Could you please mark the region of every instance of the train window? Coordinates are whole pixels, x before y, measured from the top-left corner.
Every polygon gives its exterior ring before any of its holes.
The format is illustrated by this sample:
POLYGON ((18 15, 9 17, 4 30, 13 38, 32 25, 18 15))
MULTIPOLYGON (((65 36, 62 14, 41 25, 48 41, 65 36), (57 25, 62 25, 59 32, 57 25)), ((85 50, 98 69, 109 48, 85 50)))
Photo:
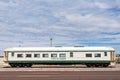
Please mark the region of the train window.
POLYGON ((34 54, 35 59, 36 58, 40 58, 40 54, 34 54))
POLYGON ((43 58, 48 58, 49 57, 48 54, 43 54, 43 56, 42 54, 43 58))
POLYGON ((56 58, 57 56, 57 54, 51 54, 51 58, 56 58))
POLYGON ((59 53, 59 57, 64 58, 66 57, 66 54, 61 53, 60 55, 59 53))
POLYGON ((104 56, 107 56, 107 52, 104 52, 104 56))
POLYGON ((97 57, 101 57, 101 54, 99 53, 97 53, 93 56, 97 57))
POLYGON ((19 58, 22 58, 23 56, 23 54, 17 54, 18 59, 19 58))
POLYGON ((87 57, 92 57, 92 54, 87 53, 86 56, 87 57))
POLYGON ((26 58, 29 58, 33 55, 30 54, 26 54, 26 58))
POLYGON ((11 54, 12 58, 14 56, 14 52, 12 52, 11 54))
POLYGON ((70 57, 73 57, 73 52, 70 52, 70 57))

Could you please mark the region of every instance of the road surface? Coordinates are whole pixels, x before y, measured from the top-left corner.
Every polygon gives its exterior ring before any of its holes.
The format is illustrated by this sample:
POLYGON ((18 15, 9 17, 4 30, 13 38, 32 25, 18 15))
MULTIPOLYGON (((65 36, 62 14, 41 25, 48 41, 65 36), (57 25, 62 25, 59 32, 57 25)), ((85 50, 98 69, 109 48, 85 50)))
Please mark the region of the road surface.
POLYGON ((102 71, 84 71, 86 72, 82 71, 0 71, 0 80, 120 80, 120 71, 104 71, 106 72, 102 71))

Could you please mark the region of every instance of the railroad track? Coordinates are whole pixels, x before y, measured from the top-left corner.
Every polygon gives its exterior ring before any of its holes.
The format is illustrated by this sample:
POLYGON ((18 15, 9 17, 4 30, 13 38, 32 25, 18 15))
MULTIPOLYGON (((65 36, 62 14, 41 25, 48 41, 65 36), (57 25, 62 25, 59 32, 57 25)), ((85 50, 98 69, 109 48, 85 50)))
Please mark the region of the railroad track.
POLYGON ((112 67, 110 66, 106 68, 101 67, 103 68, 99 67, 98 68, 94 67, 88 68, 84 65, 33 65, 32 67, 28 68, 29 67, 21 68, 23 67, 19 68, 20 67, 16 68, 13 68, 8 65, 0 67, 0 71, 120 71, 120 64, 116 64, 116 67, 112 67))
MULTIPOLYGON (((85 66, 87 65, 34 65, 31 67, 29 68, 89 68, 85 66)), ((5 66, 2 67, 4 68, 13 68, 9 65, 5 66)), ((102 67, 89 67, 92 68, 104 68, 102 67)), ((108 68, 114 68, 110 66, 107 66, 109 67, 105 67, 108 68)), ((22 68, 23 67, 16 67, 18 68, 22 68)), ((25 67, 23 68, 28 68, 29 67, 25 67)))
POLYGON ((32 67, 28 68, 29 67, 21 68, 23 67, 19 68, 20 67, 16 68, 13 68, 9 66, 2 67, 1 66, 0 71, 120 71, 120 64, 117 64, 115 68, 114 66, 114 68, 110 66, 106 68, 101 67, 103 68, 100 67, 96 68, 95 67, 87 68, 86 66, 82 65, 33 65, 32 67))
POLYGON ((37 68, 31 67, 33 68, 0 68, 0 71, 120 71, 120 68, 37 68))

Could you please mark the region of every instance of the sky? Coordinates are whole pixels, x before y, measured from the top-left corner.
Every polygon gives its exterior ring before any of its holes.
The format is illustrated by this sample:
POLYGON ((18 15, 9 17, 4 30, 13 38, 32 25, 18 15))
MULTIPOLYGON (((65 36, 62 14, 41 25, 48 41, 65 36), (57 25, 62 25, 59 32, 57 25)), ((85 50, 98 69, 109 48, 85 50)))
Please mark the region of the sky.
POLYGON ((2 54, 4 50, 4 49, 8 48, 21 46, 24 47, 46 47, 50 46, 50 38, 52 37, 53 46, 109 46, 113 47, 116 51, 117 54, 120 54, 120 0, 0 0, 0 54, 2 54))

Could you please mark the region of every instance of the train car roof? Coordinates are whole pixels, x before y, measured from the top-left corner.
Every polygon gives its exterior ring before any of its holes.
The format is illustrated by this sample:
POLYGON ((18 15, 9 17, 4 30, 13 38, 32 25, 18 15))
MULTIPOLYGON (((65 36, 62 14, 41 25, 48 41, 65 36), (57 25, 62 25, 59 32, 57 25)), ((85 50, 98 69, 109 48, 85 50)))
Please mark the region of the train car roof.
POLYGON ((17 51, 114 51, 114 48, 110 47, 15 47, 11 48, 8 48, 4 50, 7 51, 14 51, 12 52, 17 51))

